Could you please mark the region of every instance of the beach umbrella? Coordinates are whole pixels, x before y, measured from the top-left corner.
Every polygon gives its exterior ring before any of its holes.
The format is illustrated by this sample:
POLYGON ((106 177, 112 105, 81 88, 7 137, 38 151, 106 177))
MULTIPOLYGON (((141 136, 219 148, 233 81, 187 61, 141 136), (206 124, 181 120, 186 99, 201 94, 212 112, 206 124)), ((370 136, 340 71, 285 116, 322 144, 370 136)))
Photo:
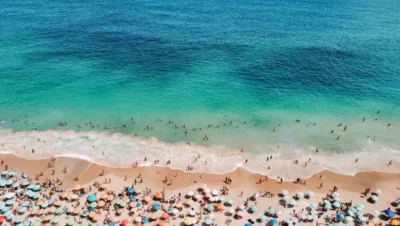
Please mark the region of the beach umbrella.
POLYGON ((67 223, 67 225, 71 226, 74 225, 75 221, 72 219, 70 219, 67 223))
POLYGON ((27 201, 26 201, 22 203, 23 208, 24 207, 27 207, 31 204, 27 201))
POLYGON ((56 209, 55 213, 59 215, 61 215, 64 211, 65 210, 61 207, 60 207, 56 209))
POLYGON ((212 219, 208 218, 205 218, 204 223, 204 224, 209 225, 213 224, 212 223, 212 219))
POLYGON ((129 197, 129 201, 132 202, 137 200, 137 197, 132 195, 129 197))
POLYGON ((161 217, 164 219, 168 219, 169 218, 169 214, 165 212, 163 213, 162 213, 161 217))
POLYGON ((6 186, 9 186, 13 184, 13 180, 10 179, 6 181, 6 186))
POLYGON ((342 200, 338 197, 334 197, 334 201, 340 202, 342 200))
POLYGON ((105 204, 105 202, 101 200, 101 201, 98 202, 98 207, 100 207, 100 208, 104 206, 105 204))
POLYGON ((389 218, 391 218, 395 216, 395 213, 393 211, 389 210, 384 210, 384 214, 389 218))
POLYGON ((240 205, 238 208, 241 210, 244 210, 245 208, 245 206, 244 205, 240 205))
POLYGON ((211 212, 215 210, 213 209, 215 209, 213 205, 209 205, 207 208, 207 210, 211 212))
POLYGON ((136 207, 139 208, 143 205, 142 204, 141 202, 137 202, 136 207))
POLYGON ((136 217, 135 220, 136 223, 142 222, 142 218, 140 217, 136 217))
POLYGON ((22 186, 24 187, 29 185, 30 183, 28 181, 24 181, 23 183, 22 181, 22 186))
POLYGON ((191 200, 190 200, 186 203, 188 206, 191 206, 195 203, 191 200))
POLYGON ((124 219, 121 223, 121 226, 126 226, 128 224, 128 220, 124 219))
POLYGON ((367 220, 367 218, 363 216, 359 215, 361 216, 358 216, 358 219, 362 222, 368 221, 367 220))
POLYGON ((243 211, 238 211, 234 214, 240 217, 242 217, 244 213, 243 211))
POLYGON ((361 209, 365 208, 364 204, 359 204, 358 203, 357 208, 363 208, 361 209))
POLYGON ((35 184, 37 185, 33 185, 35 186, 31 189, 34 191, 39 191, 41 187, 41 185, 39 184, 35 184))
POLYGON ((194 193, 193 191, 189 191, 187 194, 187 196, 191 197, 195 194, 194 193))
POLYGON ((256 212, 258 208, 256 208, 258 207, 254 205, 250 207, 251 212, 256 212))
POLYGON ((135 190, 131 187, 128 187, 127 190, 128 195, 129 194, 133 194, 135 190))
POLYGON ((94 208, 93 209, 97 208, 98 205, 97 202, 92 202, 90 205, 90 207, 94 208))
POLYGON ((193 218, 189 217, 185 217, 184 220, 184 224, 187 225, 192 225, 193 223, 193 218))
POLYGON ((0 180, 0 187, 5 187, 6 185, 6 180, 0 180))
POLYGON ((341 195, 337 192, 333 192, 332 195, 334 197, 339 197, 341 195))
POLYGON ((41 205, 41 208, 47 208, 49 204, 47 201, 45 203, 44 201, 41 205))
POLYGON ((14 200, 10 199, 6 201, 6 205, 9 206, 13 204, 14 202, 14 200))
POLYGON ((325 203, 323 204, 330 204, 330 202, 331 201, 327 200, 322 201, 325 203))
POLYGON ((287 195, 285 195, 283 198, 284 201, 287 201, 291 198, 287 195))
POLYGON ((292 199, 287 203, 290 205, 294 206, 298 203, 293 199, 292 199))
POLYGON ((265 222, 267 219, 268 218, 264 215, 261 215, 259 219, 260 219, 261 222, 265 222))
POLYGON ((215 205, 215 208, 218 210, 222 210, 223 209, 223 205, 220 203, 219 203, 215 205))
POLYGON ((248 223, 247 223, 243 226, 252 226, 252 224, 248 223))
POLYGON ((340 207, 340 203, 339 202, 335 202, 332 204, 335 208, 339 208, 340 207))
POLYGON ((278 225, 278 221, 274 219, 272 219, 269 221, 269 225, 273 226, 274 225, 278 225))
POLYGON ((210 189, 208 188, 206 188, 202 190, 206 193, 209 193, 210 191, 210 189))
POLYGON ((146 217, 143 217, 141 223, 144 224, 148 223, 149 221, 150 220, 146 217))
POLYGON ((197 200, 201 199, 201 196, 198 194, 194 195, 193 198, 197 200))
POLYGON ((344 215, 342 214, 337 214, 336 217, 339 221, 341 221, 345 219, 344 215))
POLYGON ((15 182, 12 186, 14 188, 16 188, 20 186, 20 183, 19 182, 15 182))
POLYGON ((355 215, 355 213, 349 210, 347 213, 350 217, 354 217, 355 215))
POLYGON ((17 217, 14 221, 15 224, 18 224, 22 222, 23 220, 23 218, 21 217, 17 217))
POLYGON ((154 196, 156 199, 161 199, 162 197, 162 193, 160 192, 156 192, 154 196))
POLYGON ((310 206, 311 209, 314 209, 318 206, 314 203, 311 203, 310 206))
POLYGON ((111 226, 115 226, 115 223, 113 222, 108 222, 108 224, 106 225, 111 226))
POLYGON ((298 192, 296 195, 297 198, 303 198, 304 197, 304 193, 302 192, 298 192))
POLYGON ((311 191, 310 191, 306 193, 308 197, 313 197, 314 195, 315 194, 311 191))
POLYGON ((96 195, 92 194, 88 196, 87 199, 88 202, 93 202, 97 200, 97 199, 96 195))
POLYGON ((234 203, 232 199, 229 199, 224 202, 229 205, 230 205, 230 206, 234 203))
POLYGON ((82 211, 81 215, 84 217, 85 217, 89 215, 89 211, 86 209, 82 211))
POLYGON ((376 189, 376 194, 380 195, 382 192, 380 189, 376 189))
POLYGON ((144 199, 145 202, 149 202, 151 200, 150 196, 145 196, 144 199))
POLYGON ((191 210, 187 213, 189 214, 187 215, 194 216, 196 215, 195 211, 191 210))
POLYGON ((324 208, 325 206, 325 209, 329 210, 333 208, 332 207, 330 204, 325 204, 324 208))
POLYGON ((376 210, 373 212, 374 217, 375 216, 376 217, 380 215, 380 212, 376 210))
POLYGON ((155 204, 152 206, 152 210, 158 211, 161 207, 160 204, 155 204))
POLYGON ((178 214, 179 211, 177 210, 179 209, 173 208, 171 212, 171 213, 175 215, 178 214))
POLYGON ((19 207, 18 213, 22 214, 26 212, 27 208, 25 207, 21 207, 20 209, 19 207))
POLYGON ((372 195, 374 196, 371 196, 371 198, 374 202, 378 202, 379 200, 379 199, 376 195, 372 195))
POLYGON ((359 211, 353 207, 352 206, 349 210, 350 212, 357 213, 359 211))
POLYGON ((276 210, 272 208, 270 208, 269 207, 268 212, 270 215, 275 215, 276 214, 276 210))
POLYGON ((219 194, 219 191, 215 189, 212 191, 212 195, 216 196, 217 195, 219 194))
POLYGON ((15 197, 15 193, 9 192, 5 194, 7 195, 4 196, 4 199, 11 199, 15 197))
POLYGON ((159 220, 157 226, 165 226, 165 221, 160 220, 160 222, 159 220))

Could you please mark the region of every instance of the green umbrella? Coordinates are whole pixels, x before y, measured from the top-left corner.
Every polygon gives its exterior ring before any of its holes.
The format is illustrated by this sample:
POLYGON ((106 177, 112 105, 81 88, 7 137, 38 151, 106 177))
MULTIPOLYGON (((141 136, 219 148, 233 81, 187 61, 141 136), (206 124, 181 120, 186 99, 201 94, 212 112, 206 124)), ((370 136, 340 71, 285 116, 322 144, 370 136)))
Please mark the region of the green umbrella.
POLYGON ((89 205, 93 208, 97 208, 98 205, 97 202, 93 202, 89 205))
POLYGON ((63 213, 63 211, 64 211, 62 207, 58 207, 55 212, 55 213, 59 215, 63 213))
POLYGON ((71 226, 74 225, 75 221, 74 223, 74 219, 73 221, 72 219, 68 221, 67 224, 67 225, 71 226))
POLYGON ((59 222, 59 218, 58 217, 54 217, 51 222, 54 224, 57 224, 59 222))

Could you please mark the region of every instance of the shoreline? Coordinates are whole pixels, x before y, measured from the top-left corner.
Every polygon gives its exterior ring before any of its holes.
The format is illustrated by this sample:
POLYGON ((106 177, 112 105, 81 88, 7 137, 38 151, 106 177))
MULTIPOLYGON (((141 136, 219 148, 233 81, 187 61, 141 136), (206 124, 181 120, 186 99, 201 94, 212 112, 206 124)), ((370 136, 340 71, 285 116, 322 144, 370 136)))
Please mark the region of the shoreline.
MULTIPOLYGON (((247 203, 256 205, 259 210, 256 214, 244 211, 242 219, 232 218, 225 214, 215 213, 213 222, 217 225, 223 225, 227 219, 231 219, 234 225, 244 225, 250 219, 258 218, 271 207, 280 212, 279 220, 289 220, 294 219, 294 209, 286 207, 281 204, 282 197, 280 193, 286 189, 292 196, 300 192, 313 192, 316 196, 306 199, 298 200, 296 206, 296 218, 300 219, 300 215, 306 213, 305 209, 312 203, 321 205, 327 194, 332 194, 332 189, 336 186, 339 190, 341 203, 350 202, 354 205, 363 204, 365 213, 370 213, 387 209, 400 193, 400 173, 384 173, 370 172, 358 173, 354 176, 347 176, 325 171, 305 180, 306 184, 286 181, 281 182, 273 179, 267 179, 264 175, 250 173, 244 169, 237 169, 233 172, 221 175, 211 174, 188 173, 163 167, 112 168, 103 166, 80 159, 61 157, 56 158, 54 162, 54 168, 46 167, 51 159, 31 160, 18 157, 14 155, 6 155, 0 154, 0 160, 5 162, 0 167, 4 169, 5 165, 8 165, 8 170, 14 169, 21 173, 26 172, 32 180, 33 184, 38 182, 53 181, 54 185, 66 191, 71 191, 77 184, 88 187, 90 193, 97 183, 103 184, 107 191, 123 194, 127 187, 132 187, 136 190, 145 191, 149 189, 152 194, 163 191, 166 197, 176 196, 194 191, 205 184, 211 190, 223 190, 224 187, 230 191, 224 195, 233 200, 232 209, 236 209, 247 203), (362 194, 367 188, 373 190, 379 189, 383 192, 379 196, 379 202, 372 204, 367 201, 369 197, 362 194), (256 193, 262 195, 257 200, 249 201, 256 193), (225 178, 231 178, 232 184, 225 183, 225 178), (35 180, 36 175, 42 173, 39 180, 35 180), (68 173, 63 172, 65 165, 68 173), (56 170, 53 176, 51 170, 56 170), (61 186, 57 181, 63 181, 61 186), (79 181, 74 180, 78 175, 79 181), (267 192, 274 195, 269 196, 267 192), (99 175, 104 171, 104 175, 99 175), (110 179, 110 183, 105 181, 110 179)), ((320 222, 327 217, 333 220, 335 215, 333 211, 329 211, 316 222, 320 222)), ((129 222, 134 221, 135 217, 124 212, 119 219, 128 219, 129 222)), ((180 225, 183 218, 171 218, 171 225, 180 225)), ((203 208, 201 202, 196 202, 191 207, 200 212, 203 208)), ((102 212, 100 221, 106 222, 109 215, 102 212)), ((191 200, 183 196, 180 203, 185 203, 191 200)), ((382 222, 380 218, 375 218, 370 221, 376 223, 382 222)), ((94 194, 101 196, 104 192, 95 190, 94 194)), ((68 217, 60 220, 65 224, 69 221, 68 217)), ((184 207, 182 213, 190 211, 189 207, 184 207)), ((299 222, 298 225, 311 225, 307 222, 299 222)), ((82 197, 81 203, 85 203, 86 196, 82 197)), ((139 216, 146 216, 139 212, 139 216)), ((226 212, 232 211, 227 208, 226 212)))
POLYGON ((186 171, 187 167, 192 167, 194 173, 225 174, 242 168, 253 173, 267 175, 271 178, 282 178, 287 181, 291 181, 297 178, 308 178, 320 172, 327 171, 344 175, 355 175, 359 172, 379 172, 400 173, 400 157, 397 150, 388 148, 381 150, 338 154, 325 152, 316 153, 311 151, 301 152, 295 151, 291 157, 288 152, 281 150, 266 154, 242 153, 238 150, 228 150, 221 147, 204 147, 182 142, 172 144, 159 141, 155 138, 148 138, 134 137, 116 133, 109 133, 65 131, 48 130, 41 132, 36 131, 22 132, 0 131, 0 144, 1 142, 0 153, 11 154, 30 159, 45 159, 54 156, 62 156, 78 158, 98 164, 110 167, 116 164, 121 168, 130 168, 135 162, 139 166, 168 167, 172 169, 186 171), (159 164, 153 164, 154 160, 159 160, 159 164), (354 159, 359 159, 358 164, 354 163, 354 159), (298 160, 299 164, 293 164, 294 160, 298 160), (390 166, 386 165, 390 161, 394 162, 390 166), (171 159, 172 164, 165 164, 171 159), (36 150, 33 155, 30 150, 36 150), (267 161, 272 156, 273 160, 267 161), (248 158, 248 164, 244 163, 248 158), (148 161, 144 161, 146 157, 148 161))

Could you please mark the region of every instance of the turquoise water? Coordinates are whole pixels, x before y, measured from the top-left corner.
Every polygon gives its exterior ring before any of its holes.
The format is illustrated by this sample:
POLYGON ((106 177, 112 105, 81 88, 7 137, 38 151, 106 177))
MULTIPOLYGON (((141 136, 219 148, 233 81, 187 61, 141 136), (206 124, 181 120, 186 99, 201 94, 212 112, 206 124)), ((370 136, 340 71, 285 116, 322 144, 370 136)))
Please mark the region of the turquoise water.
POLYGON ((240 1, 123 1, 101 0, 95 3, 88 1, 23 1, 9 0, 0 2, 0 117, 4 121, 0 127, 16 131, 47 130, 108 131, 143 137, 155 137, 166 142, 190 141, 203 146, 222 146, 236 150, 243 148, 249 153, 303 152, 312 154, 317 146, 322 152, 343 153, 369 150, 376 151, 386 148, 397 149, 399 145, 400 81, 400 4, 396 0, 370 1, 322 1, 240 1), (68 125, 63 127, 58 126, 59 121, 67 121, 68 125), (95 128, 84 124, 93 121, 95 128), (105 122, 112 129, 104 129, 105 122), (147 132, 146 126, 155 126, 147 132), (347 131, 343 131, 344 124, 348 126, 347 131), (207 134, 209 141, 202 140, 207 134), (374 144, 369 143, 375 137, 374 144))

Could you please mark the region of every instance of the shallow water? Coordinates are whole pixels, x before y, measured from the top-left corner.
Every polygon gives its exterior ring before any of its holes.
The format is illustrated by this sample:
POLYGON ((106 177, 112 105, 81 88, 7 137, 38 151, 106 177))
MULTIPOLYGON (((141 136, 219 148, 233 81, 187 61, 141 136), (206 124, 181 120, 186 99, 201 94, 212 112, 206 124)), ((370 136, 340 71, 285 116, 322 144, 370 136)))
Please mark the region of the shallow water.
MULTIPOLYGON (((1 128, 17 131, 46 130, 105 131, 156 138, 167 143, 190 141, 209 148, 207 153, 216 152, 223 156, 228 157, 242 148, 255 159, 260 155, 277 155, 308 159, 317 147, 325 154, 359 156, 361 152, 378 153, 390 150, 390 155, 377 155, 385 162, 399 157, 397 150, 399 146, 400 79, 399 75, 400 33, 399 4, 394 0, 374 1, 257 1, 253 2, 189 1, 158 2, 146 1, 99 1, 95 3, 67 1, 10 1, 0 2, 0 111, 1 128), (59 121, 67 121, 69 126, 59 127, 59 121), (84 122, 93 122, 94 128, 84 122), (113 129, 104 129, 105 123, 113 129), (155 127, 147 132, 146 126, 155 127), (208 141, 202 140, 205 135, 209 137, 208 141), (344 125, 349 127, 343 132, 344 125)), ((132 155, 128 162, 135 159, 133 155, 143 157, 148 150, 148 146, 134 143, 126 147, 117 140, 108 140, 119 147, 107 149, 107 153, 120 161, 128 152, 132 155)), ((178 149, 170 157, 179 158, 185 155, 189 160, 196 154, 165 143, 153 147, 154 155, 161 159, 166 144, 169 149, 178 149)), ((230 170, 241 163, 244 157, 233 154, 237 158, 214 172, 230 170)), ((79 145, 74 148, 62 142, 56 142, 61 146, 57 153, 74 154, 79 145)), ((266 166, 261 163, 252 165, 252 170, 272 174, 260 168, 266 166)), ((97 156, 100 150, 85 149, 86 156, 97 156)), ((333 168, 332 164, 321 159, 318 167, 333 168)), ((96 137, 91 142, 100 142, 98 133, 89 133, 96 137)), ((57 133, 57 140, 70 135, 57 133)), ((33 138, 25 143, 33 145, 33 138)), ((20 140, 8 137, 18 144, 20 140)), ((178 165, 182 169, 189 163, 178 165)), ((357 170, 347 169, 351 173, 357 170)))

